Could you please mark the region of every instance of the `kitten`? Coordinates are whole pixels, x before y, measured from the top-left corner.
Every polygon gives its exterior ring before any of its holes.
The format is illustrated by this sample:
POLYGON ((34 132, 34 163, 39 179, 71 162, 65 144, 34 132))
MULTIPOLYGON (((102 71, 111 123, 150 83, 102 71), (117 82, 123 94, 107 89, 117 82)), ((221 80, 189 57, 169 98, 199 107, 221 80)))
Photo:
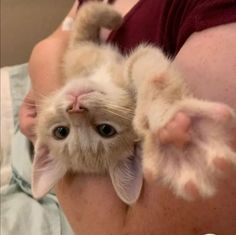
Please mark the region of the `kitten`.
POLYGON ((33 165, 32 186, 33 194, 37 199, 45 195, 67 171, 97 174, 109 174, 118 196, 127 204, 133 204, 139 197, 142 185, 143 174, 159 179, 172 188, 176 194, 190 200, 192 196, 186 186, 191 183, 202 196, 211 196, 215 191, 215 180, 221 172, 214 166, 213 162, 217 155, 236 165, 236 154, 229 148, 229 137, 227 132, 235 119, 235 113, 227 106, 195 99, 191 95, 172 63, 164 55, 160 49, 149 45, 141 45, 128 56, 122 56, 116 48, 99 43, 99 31, 102 26, 111 29, 118 28, 122 21, 121 16, 108 5, 96 2, 88 2, 81 7, 78 13, 69 47, 65 55, 64 64, 65 81, 62 88, 42 101, 38 117, 36 151, 33 165), (168 125, 179 111, 189 114, 193 122, 188 132, 192 139, 180 149, 173 143, 164 144, 160 142, 157 133, 168 125), (141 152, 137 146, 142 139, 142 168, 140 158, 141 152), (222 108, 227 115, 222 115, 216 110, 222 108))
POLYGON ((101 27, 116 29, 122 22, 122 18, 111 6, 94 1, 84 4, 78 12, 68 49, 65 56, 63 66, 65 80, 63 87, 42 101, 39 112, 36 132, 37 136, 36 151, 33 164, 32 189, 34 197, 39 198, 46 194, 67 171, 96 174, 109 174, 118 196, 126 203, 130 204, 136 201, 140 193, 143 179, 139 157, 135 157, 137 136, 132 127, 132 122, 134 114, 135 100, 128 84, 124 79, 123 72, 125 58, 114 48, 108 45, 102 45, 99 40, 99 31, 101 27))

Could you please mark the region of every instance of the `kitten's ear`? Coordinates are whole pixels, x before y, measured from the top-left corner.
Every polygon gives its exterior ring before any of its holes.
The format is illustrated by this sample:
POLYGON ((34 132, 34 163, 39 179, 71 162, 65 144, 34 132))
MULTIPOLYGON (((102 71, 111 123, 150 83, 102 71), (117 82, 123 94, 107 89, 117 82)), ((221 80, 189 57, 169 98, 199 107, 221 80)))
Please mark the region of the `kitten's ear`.
POLYGON ((141 190, 143 181, 143 177, 141 165, 141 159, 137 156, 130 156, 130 157, 123 160, 121 160, 116 164, 111 167, 109 171, 112 182, 112 183, 117 194, 121 200, 130 205, 135 203, 139 197, 141 190))
POLYGON ((36 144, 36 149, 33 162, 32 177, 32 193, 35 199, 36 198, 41 198, 50 191, 60 178, 62 178, 66 172, 66 170, 65 166, 61 163, 51 156, 50 156, 48 147, 44 144, 36 144))

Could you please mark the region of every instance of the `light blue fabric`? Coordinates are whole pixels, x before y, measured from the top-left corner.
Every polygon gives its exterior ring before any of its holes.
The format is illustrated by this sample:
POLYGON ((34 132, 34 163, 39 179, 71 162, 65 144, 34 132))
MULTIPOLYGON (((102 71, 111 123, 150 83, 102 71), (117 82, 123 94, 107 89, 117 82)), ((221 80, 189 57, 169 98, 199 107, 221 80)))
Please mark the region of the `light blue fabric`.
POLYGON ((18 129, 19 125, 18 114, 19 108, 26 94, 30 87, 30 80, 28 74, 28 64, 21 64, 23 65, 18 65, 10 67, 9 68, 9 75, 11 88, 11 92, 13 108, 13 113, 14 121, 15 133, 18 129))
POLYGON ((11 158, 13 170, 13 175, 10 184, 1 188, 1 235, 72 235, 73 233, 58 203, 56 196, 52 194, 49 194, 40 200, 36 200, 32 197, 31 190, 31 164, 28 141, 19 131, 19 125, 18 114, 20 105, 30 86, 28 75, 27 63, 23 65, 15 66, 9 68, 10 79, 14 121, 14 135, 12 139, 11 150, 11 158))

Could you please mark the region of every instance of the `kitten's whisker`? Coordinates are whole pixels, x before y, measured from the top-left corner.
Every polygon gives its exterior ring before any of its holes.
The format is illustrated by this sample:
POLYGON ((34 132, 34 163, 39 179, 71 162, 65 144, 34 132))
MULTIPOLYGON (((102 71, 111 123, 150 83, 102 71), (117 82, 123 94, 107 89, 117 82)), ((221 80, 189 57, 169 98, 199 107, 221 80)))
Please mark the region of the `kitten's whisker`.
POLYGON ((47 98, 52 95, 53 95, 59 91, 60 91, 61 88, 58 88, 52 91, 47 94, 42 93, 34 89, 33 88, 33 93, 40 97, 42 99, 47 98))
POLYGON ((107 107, 113 109, 115 110, 113 111, 118 111, 116 110, 130 114, 134 114, 134 112, 133 108, 124 107, 108 101, 103 98, 101 100, 100 96, 99 99, 95 98, 90 98, 90 102, 93 103, 94 106, 101 107, 107 107))
POLYGON ((28 106, 36 107, 40 107, 42 105, 31 103, 33 102, 26 102, 24 101, 22 102, 28 106))
POLYGON ((132 119, 133 118, 128 118, 128 117, 124 115, 124 116, 109 109, 106 110, 106 111, 112 114, 121 118, 125 120, 131 121, 132 119))
POLYGON ((121 118, 127 120, 132 120, 133 114, 134 116, 133 112, 127 112, 132 110, 121 110, 123 109, 119 110, 119 107, 121 106, 117 106, 109 107, 111 106, 106 104, 108 103, 104 102, 100 101, 102 100, 91 100, 92 104, 93 102, 94 107, 99 107, 103 108, 108 112, 121 118), (122 113, 119 113, 119 111, 122 112, 122 113), (128 117, 131 116, 131 118, 128 117), (123 113, 123 115, 121 114, 123 113))
POLYGON ((124 113, 124 115, 130 115, 134 116, 134 112, 133 112, 130 110, 123 110, 118 108, 107 106, 105 107, 108 108, 113 111, 116 111, 124 113))
POLYGON ((119 105, 115 104, 117 103, 110 102, 107 100, 103 99, 95 100, 91 99, 91 101, 95 102, 99 105, 102 105, 100 104, 104 105, 104 102, 106 106, 112 107, 116 109, 120 109, 119 110, 127 112, 127 111, 130 112, 134 112, 133 107, 132 108, 126 107, 119 105))
POLYGON ((122 114, 119 114, 122 115, 123 113, 124 116, 129 116, 127 115, 131 116, 134 116, 134 113, 130 111, 126 111, 125 109, 125 111, 121 109, 113 107, 107 106, 106 105, 106 109, 108 109, 114 112, 119 112, 120 113, 121 111, 122 114))
POLYGON ((117 110, 117 109, 123 111, 128 112, 126 111, 133 112, 133 109, 125 107, 112 103, 109 103, 107 100, 102 102, 101 101, 102 105, 113 108, 117 110))
POLYGON ((123 109, 122 107, 116 106, 106 105, 106 107, 112 109, 110 110, 119 111, 125 113, 125 115, 132 115, 133 116, 134 115, 134 111, 130 109, 123 109))
POLYGON ((113 103, 107 103, 107 105, 110 105, 108 106, 113 107, 117 109, 125 111, 134 112, 134 110, 130 108, 128 108, 121 106, 118 105, 113 103))
POLYGON ((47 98, 47 95, 40 92, 34 89, 33 88, 33 93, 37 96, 39 96, 41 98, 47 98))

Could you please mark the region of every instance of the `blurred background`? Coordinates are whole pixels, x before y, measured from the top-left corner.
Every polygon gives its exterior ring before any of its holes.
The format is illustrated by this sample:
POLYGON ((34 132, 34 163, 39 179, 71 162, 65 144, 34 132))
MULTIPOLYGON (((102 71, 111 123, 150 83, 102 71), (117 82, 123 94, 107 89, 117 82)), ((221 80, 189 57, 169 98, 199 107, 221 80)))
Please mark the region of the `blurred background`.
POLYGON ((5 0, 1 0, 1 23, 0 27, 1 33, 1 46, 0 50, 1 54, 0 61, 0 67, 9 66, 24 63, 28 61, 31 52, 34 45, 54 31, 56 27, 60 24, 68 11, 72 7, 74 0, 5 0))

